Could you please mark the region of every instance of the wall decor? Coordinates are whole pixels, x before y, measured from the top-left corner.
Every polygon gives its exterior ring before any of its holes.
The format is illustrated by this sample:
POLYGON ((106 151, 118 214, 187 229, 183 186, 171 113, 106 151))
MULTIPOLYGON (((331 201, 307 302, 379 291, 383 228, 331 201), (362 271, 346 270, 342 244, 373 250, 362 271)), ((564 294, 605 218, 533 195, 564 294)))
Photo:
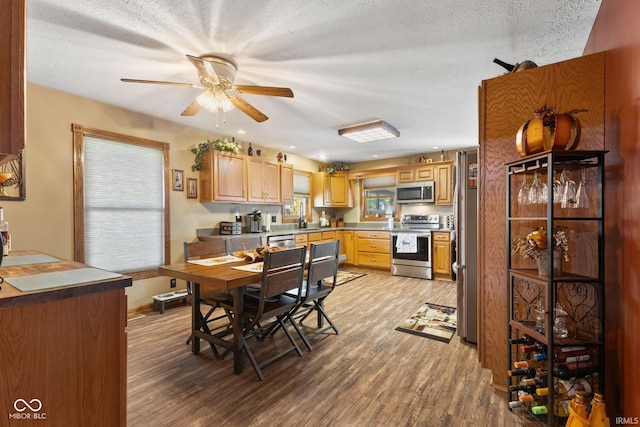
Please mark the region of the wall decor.
POLYGON ((192 199, 197 199, 197 179, 195 178, 188 178, 187 181, 187 198, 192 199))
POLYGON ((172 180, 173 183, 172 186, 173 191, 184 191, 184 174, 183 170, 181 170, 173 169, 172 180))
POLYGON ((20 154, 9 161, 0 165, 0 200, 12 200, 21 201, 26 199, 26 186, 25 179, 26 175, 25 170, 25 163, 23 151, 20 154))

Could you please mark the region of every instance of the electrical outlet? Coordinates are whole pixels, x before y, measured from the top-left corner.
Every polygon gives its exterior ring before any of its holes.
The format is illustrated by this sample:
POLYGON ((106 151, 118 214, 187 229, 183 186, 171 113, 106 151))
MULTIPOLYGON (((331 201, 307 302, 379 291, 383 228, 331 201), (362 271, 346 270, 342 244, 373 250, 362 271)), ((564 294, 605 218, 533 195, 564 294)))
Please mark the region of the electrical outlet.
POLYGON ((176 286, 176 280, 177 279, 173 278, 171 279, 170 280, 170 288, 175 288, 176 286))
POLYGON ((271 222, 274 223, 277 221, 277 217, 276 215, 272 215, 271 218, 271 222))

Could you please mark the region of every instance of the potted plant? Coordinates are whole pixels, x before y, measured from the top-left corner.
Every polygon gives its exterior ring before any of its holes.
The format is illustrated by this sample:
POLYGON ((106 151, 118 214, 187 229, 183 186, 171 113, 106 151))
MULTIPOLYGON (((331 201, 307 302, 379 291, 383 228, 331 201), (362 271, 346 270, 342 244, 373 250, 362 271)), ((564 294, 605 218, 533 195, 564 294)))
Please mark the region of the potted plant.
MULTIPOLYGON (((546 275, 547 271, 548 262, 547 258, 548 254, 547 247, 547 230, 543 227, 539 227, 531 232, 525 237, 519 236, 514 238, 512 247, 513 253, 518 253, 524 257, 535 260, 538 268, 539 275, 546 275)), ((561 274, 562 261, 569 261, 568 246, 570 230, 567 227, 557 226, 553 228, 553 238, 554 246, 553 250, 554 258, 554 274, 561 274)))
POLYGON ((237 154, 241 148, 239 144, 233 140, 229 142, 225 137, 224 139, 208 140, 205 142, 199 144, 197 148, 190 149, 195 156, 194 163, 191 167, 192 171, 200 171, 202 161, 206 153, 215 150, 232 152, 237 154))

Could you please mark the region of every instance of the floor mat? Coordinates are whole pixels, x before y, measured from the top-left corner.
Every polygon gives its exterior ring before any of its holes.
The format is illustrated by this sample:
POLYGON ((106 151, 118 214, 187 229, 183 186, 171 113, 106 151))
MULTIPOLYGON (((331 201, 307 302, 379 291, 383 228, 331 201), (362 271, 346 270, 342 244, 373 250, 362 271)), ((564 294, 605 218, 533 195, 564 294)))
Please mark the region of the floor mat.
POLYGON ((415 313, 396 328, 396 330, 448 343, 450 342, 456 331, 457 327, 457 309, 453 307, 444 306, 428 303, 423 304, 415 313))

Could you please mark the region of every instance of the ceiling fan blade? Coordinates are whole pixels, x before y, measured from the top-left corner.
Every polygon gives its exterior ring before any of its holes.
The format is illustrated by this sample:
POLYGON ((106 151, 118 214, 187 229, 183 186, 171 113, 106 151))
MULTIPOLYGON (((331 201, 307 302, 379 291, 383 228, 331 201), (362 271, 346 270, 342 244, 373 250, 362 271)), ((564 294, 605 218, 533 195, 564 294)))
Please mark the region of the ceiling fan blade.
POLYGON ((122 78, 120 79, 122 82, 137 83, 153 84, 168 85, 181 86, 197 88, 202 88, 201 86, 188 83, 174 82, 163 81, 147 80, 123 78, 122 78))
POLYGON ((180 114, 183 116, 192 116, 194 115, 200 110, 201 106, 197 99, 196 99, 180 114))
POLYGON ((268 117, 251 105, 245 101, 240 98, 234 96, 230 96, 231 101, 234 105, 236 107, 252 118, 258 122, 262 122, 268 119, 268 117))
POLYGON ((234 85, 233 89, 240 93, 247 94, 251 94, 272 96, 289 97, 293 98, 294 96, 292 90, 288 88, 272 87, 261 86, 241 85, 234 85))
POLYGON ((201 77, 214 84, 219 84, 220 81, 215 71, 209 62, 200 58, 186 54, 187 57, 197 69, 201 77))

